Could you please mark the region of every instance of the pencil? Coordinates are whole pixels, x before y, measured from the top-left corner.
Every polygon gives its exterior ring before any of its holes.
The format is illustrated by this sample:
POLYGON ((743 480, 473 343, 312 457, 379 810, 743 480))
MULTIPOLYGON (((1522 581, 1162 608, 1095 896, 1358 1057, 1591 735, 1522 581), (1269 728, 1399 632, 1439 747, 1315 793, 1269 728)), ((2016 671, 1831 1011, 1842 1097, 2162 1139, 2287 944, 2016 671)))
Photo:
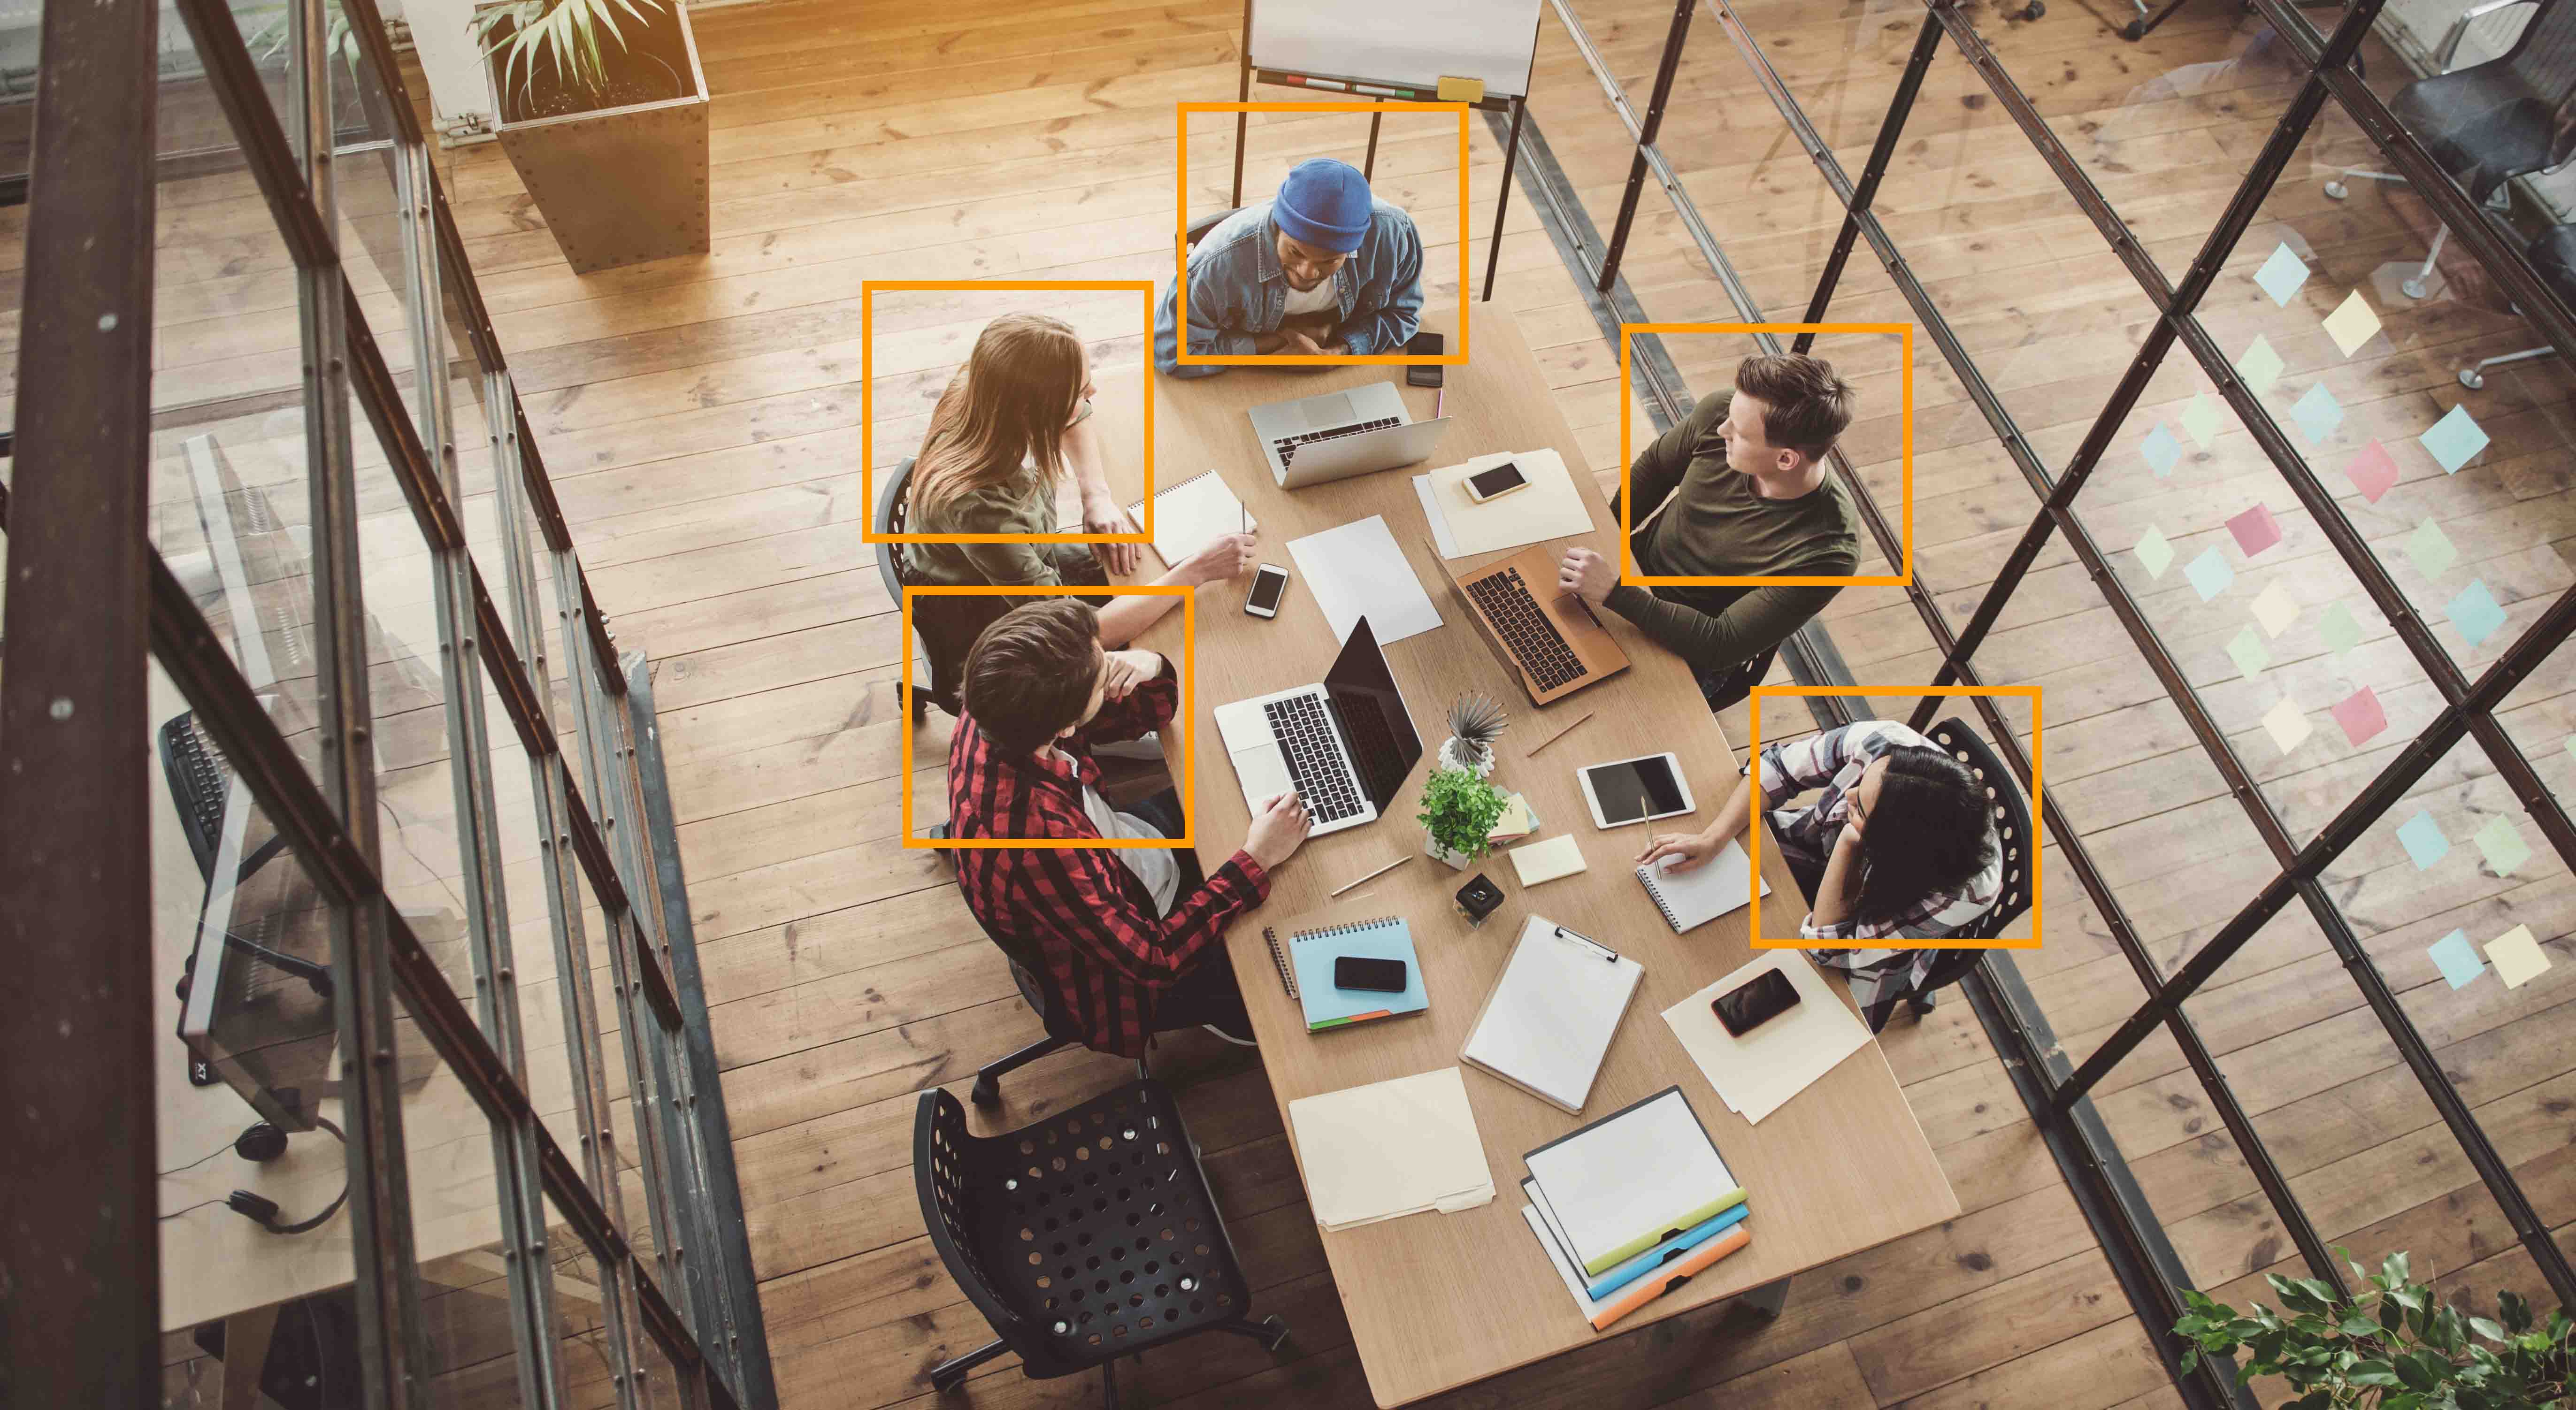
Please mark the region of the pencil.
POLYGON ((1435 406, 1435 420, 1445 414, 1445 385, 1440 388, 1436 397, 1435 406))
POLYGON ((1593 717, 1594 711, 1587 711, 1584 715, 1549 737, 1540 744, 1531 749, 1526 757, 1532 757, 1593 717))
POLYGON ((1400 858, 1395 861, 1390 862, 1363 876, 1328 893, 1328 898, 1337 896, 1378 876, 1403 864, 1408 858, 1400 858))

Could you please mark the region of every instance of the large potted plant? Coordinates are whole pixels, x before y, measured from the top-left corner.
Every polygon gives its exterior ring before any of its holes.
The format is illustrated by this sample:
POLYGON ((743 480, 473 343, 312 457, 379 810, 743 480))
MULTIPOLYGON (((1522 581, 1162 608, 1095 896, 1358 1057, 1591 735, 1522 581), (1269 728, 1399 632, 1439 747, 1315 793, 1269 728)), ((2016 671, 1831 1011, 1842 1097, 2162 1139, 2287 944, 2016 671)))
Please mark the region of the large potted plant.
POLYGON ((498 138, 575 273, 582 273, 710 249, 708 101, 693 35, 680 0, 511 0, 477 10, 473 21, 498 98, 498 138))
POLYGON ((2468 1315, 2410 1276, 2406 1253, 2391 1254, 2376 1275, 2350 1264, 2362 1287, 2351 1302, 2338 1301, 2330 1284, 2266 1275, 2282 1305, 2279 1312, 2257 1303, 2246 1314, 2194 1290, 2184 1290, 2188 1310, 2174 1331, 2193 1343, 2182 1354, 2186 1371, 2204 1355, 2246 1354, 2238 1382, 2278 1375, 2299 1398, 2284 1403, 2287 1410, 2549 1410, 2566 1406, 2576 1374, 2576 1331, 2565 1308, 2540 1322, 2524 1299, 2509 1291, 2499 1293, 2497 1320, 2468 1315))

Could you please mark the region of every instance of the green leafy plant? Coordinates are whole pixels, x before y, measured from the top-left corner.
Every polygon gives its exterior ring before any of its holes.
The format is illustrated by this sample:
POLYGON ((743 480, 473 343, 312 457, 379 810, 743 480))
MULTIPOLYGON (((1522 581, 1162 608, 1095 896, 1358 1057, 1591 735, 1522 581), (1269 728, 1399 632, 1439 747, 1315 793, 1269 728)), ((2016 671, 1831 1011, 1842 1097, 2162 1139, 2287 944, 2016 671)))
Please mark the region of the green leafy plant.
POLYGON ((1445 851, 1472 859, 1481 858, 1491 849, 1488 834, 1507 806, 1507 795, 1470 772, 1457 769, 1434 770, 1426 779, 1418 821, 1424 826, 1431 840, 1445 851))
POLYGON ((594 95, 603 94, 610 81, 599 39, 603 32, 623 50, 627 47, 616 13, 621 8, 639 22, 663 8, 662 0, 515 0, 478 11, 470 22, 487 58, 498 57, 500 81, 507 87, 515 73, 523 100, 531 98, 539 61, 546 61, 565 85, 594 95))
POLYGON ((2281 1304, 2280 1312, 2256 1303, 2246 1314, 2193 1290, 2184 1290, 2188 1311, 2173 1329, 2193 1342, 2182 1357, 2187 1371, 2203 1356, 2245 1354, 2238 1381, 2278 1375, 2301 1395, 2284 1410, 2570 1410, 2571 1378, 2576 1378, 2576 1330, 2564 1308, 2539 1323, 2526 1300, 2509 1291, 2498 1294, 2498 1319, 2466 1315, 2410 1276, 2406 1253, 2395 1253, 2372 1275, 2338 1249, 2364 1288, 2351 1302, 2338 1302, 2330 1284, 2266 1275, 2281 1304))
MULTIPOLYGON (((256 64, 265 67, 278 63, 292 39, 289 6, 277 5, 241 13, 236 23, 257 25, 248 31, 245 44, 256 64)), ((326 50, 340 59, 348 71, 353 85, 360 81, 363 59, 360 43, 344 11, 336 4, 327 7, 326 50)))

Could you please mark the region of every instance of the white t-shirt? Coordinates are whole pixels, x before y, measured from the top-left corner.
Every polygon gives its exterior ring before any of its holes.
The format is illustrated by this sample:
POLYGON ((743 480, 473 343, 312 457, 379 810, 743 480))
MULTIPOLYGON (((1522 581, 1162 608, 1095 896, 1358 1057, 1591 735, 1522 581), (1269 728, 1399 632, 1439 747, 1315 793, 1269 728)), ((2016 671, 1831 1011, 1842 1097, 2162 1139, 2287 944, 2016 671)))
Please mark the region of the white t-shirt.
MULTIPOLYGON (((1179 872, 1172 850, 1159 848, 1111 848, 1149 892, 1158 916, 1168 914, 1177 896, 1179 872)), ((1087 786, 1082 789, 1084 810, 1102 837, 1163 839, 1164 835, 1144 820, 1114 810, 1098 791, 1087 786)))
POLYGON ((1309 314, 1338 312, 1338 275, 1325 277, 1313 290, 1299 291, 1292 285, 1288 286, 1284 318, 1309 314))

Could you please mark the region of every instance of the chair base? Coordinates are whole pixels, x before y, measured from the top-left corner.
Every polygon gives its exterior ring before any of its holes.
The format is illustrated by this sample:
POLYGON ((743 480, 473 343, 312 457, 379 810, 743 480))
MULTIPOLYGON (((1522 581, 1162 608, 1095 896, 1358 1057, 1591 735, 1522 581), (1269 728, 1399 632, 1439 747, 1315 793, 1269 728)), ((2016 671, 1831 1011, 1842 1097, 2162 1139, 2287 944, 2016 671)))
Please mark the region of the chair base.
POLYGON ((1046 1038, 1016 1051, 996 1062, 979 1069, 975 1083, 969 1094, 971 1103, 980 1108, 991 1109, 999 1104, 998 1080, 1007 1073, 1071 1045, 1066 1039, 1046 1038))
POLYGON ((969 1353, 940 1364, 932 1369, 930 1377, 934 1390, 944 1394, 961 1386, 973 1368, 999 1357, 1007 1351, 1007 1344, 997 1339, 969 1353))

